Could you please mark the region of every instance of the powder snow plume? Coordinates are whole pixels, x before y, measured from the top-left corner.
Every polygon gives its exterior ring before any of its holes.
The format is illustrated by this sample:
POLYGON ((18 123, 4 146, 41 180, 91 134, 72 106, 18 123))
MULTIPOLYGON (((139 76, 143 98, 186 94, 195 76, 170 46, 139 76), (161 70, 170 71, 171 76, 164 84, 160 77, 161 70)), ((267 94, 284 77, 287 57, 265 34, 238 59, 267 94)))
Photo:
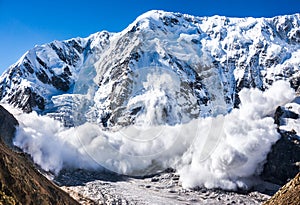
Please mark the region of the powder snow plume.
MULTIPOLYGON (((143 127, 140 120, 139 125, 131 125, 116 131, 105 131, 97 125, 88 122, 76 127, 68 128, 62 126, 58 121, 46 116, 40 116, 34 113, 16 115, 20 124, 13 143, 32 156, 33 160, 44 169, 58 173, 63 167, 94 169, 108 169, 118 173, 132 175, 141 175, 150 174, 171 167, 175 168, 180 175, 180 179, 184 187, 204 186, 208 188, 220 188, 230 190, 241 188, 248 189, 247 178, 259 173, 262 165, 271 147, 279 138, 272 116, 277 106, 285 104, 293 100, 296 95, 287 82, 279 81, 274 83, 269 89, 263 92, 257 89, 243 89, 239 94, 241 102, 239 109, 233 109, 229 114, 191 120, 187 123, 171 125, 159 125, 149 123, 143 127)), ((142 117, 152 118, 149 113, 142 117)))

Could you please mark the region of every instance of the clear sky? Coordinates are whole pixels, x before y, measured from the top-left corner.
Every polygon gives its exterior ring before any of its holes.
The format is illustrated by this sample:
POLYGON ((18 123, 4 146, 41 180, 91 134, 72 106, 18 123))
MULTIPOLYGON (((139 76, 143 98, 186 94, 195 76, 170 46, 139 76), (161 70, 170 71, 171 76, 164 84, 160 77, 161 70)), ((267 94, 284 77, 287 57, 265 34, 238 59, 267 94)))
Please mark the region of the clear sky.
POLYGON ((276 15, 300 13, 300 0, 200 0, 106 0, 104 1, 98 0, 8 0, 0 0, 0 74, 10 65, 14 63, 28 50, 32 48, 37 44, 42 44, 50 42, 54 40, 63 40, 78 36, 85 37, 98 31, 105 30, 116 32, 121 31, 137 17, 148 10, 157 9, 185 13, 198 16, 205 16, 220 15, 234 17, 243 17, 247 16, 258 17, 271 17, 276 15))

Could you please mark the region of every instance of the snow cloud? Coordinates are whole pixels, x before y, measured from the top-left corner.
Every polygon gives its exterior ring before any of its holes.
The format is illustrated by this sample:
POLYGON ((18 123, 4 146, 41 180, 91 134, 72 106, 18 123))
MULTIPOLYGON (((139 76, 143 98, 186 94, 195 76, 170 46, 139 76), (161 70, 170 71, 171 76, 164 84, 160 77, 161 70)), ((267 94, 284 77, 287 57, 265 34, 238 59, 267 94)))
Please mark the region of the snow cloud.
POLYGON ((241 102, 240 109, 235 109, 230 113, 224 116, 211 117, 192 120, 186 124, 166 125, 154 125, 150 126, 134 125, 124 128, 116 132, 104 131, 97 125, 90 123, 86 123, 77 127, 65 128, 57 121, 46 116, 40 116, 35 113, 15 115, 20 123, 13 143, 31 155, 35 163, 39 164, 44 169, 58 173, 62 168, 67 167, 93 169, 101 169, 105 168, 119 173, 131 175, 144 175, 163 170, 168 167, 174 167, 180 175, 180 179, 184 187, 204 186, 208 188, 218 187, 224 189, 234 190, 238 188, 247 188, 246 179, 259 172, 272 144, 276 142, 279 138, 272 116, 277 106, 293 101, 295 95, 288 82, 279 81, 274 83, 269 89, 264 92, 254 89, 244 89, 239 93, 241 102))

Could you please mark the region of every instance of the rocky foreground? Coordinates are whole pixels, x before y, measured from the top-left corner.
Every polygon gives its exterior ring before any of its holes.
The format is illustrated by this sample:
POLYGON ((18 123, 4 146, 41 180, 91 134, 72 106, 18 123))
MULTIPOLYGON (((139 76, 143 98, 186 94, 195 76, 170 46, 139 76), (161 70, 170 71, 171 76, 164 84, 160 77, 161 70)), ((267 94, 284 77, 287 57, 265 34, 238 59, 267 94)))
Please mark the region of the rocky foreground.
POLYGON ((292 205, 299 205, 300 203, 300 173, 298 173, 295 178, 282 187, 274 196, 265 203, 263 204, 266 205, 283 205, 287 204, 292 205))

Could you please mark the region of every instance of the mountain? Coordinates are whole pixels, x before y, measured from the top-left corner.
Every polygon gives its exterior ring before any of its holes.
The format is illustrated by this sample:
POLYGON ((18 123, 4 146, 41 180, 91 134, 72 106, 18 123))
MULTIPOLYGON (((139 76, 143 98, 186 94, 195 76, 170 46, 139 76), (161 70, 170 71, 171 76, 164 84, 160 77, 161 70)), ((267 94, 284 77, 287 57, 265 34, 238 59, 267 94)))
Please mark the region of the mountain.
POLYGON ((0 165, 1 163, 0 172, 0 204, 39 204, 79 204, 77 202, 51 182, 36 169, 31 161, 22 153, 11 149, 11 143, 18 121, 7 111, 0 105, 0 165))
POLYGON ((229 18, 220 16, 204 17, 196 17, 184 14, 153 10, 143 14, 125 29, 118 33, 110 33, 105 31, 93 34, 86 38, 75 38, 64 41, 56 41, 43 45, 37 46, 24 54, 19 61, 7 69, 0 78, 0 99, 2 103, 8 103, 27 112, 36 111, 41 114, 46 114, 64 122, 67 127, 82 124, 87 121, 95 122, 106 128, 116 128, 135 123, 154 125, 167 123, 171 125, 188 122, 193 118, 211 116, 228 113, 235 107, 239 106, 239 91, 243 88, 255 87, 265 91, 274 81, 282 79, 288 81, 295 90, 299 92, 300 76, 300 14, 288 15, 271 18, 229 18))
MULTIPOLYGON (((299 94, 300 76, 300 14, 263 18, 198 17, 182 14, 154 10, 143 14, 125 29, 117 34, 104 31, 93 34, 85 38, 75 38, 64 41, 56 41, 35 47, 24 54, 19 61, 8 68, 0 77, 0 103, 7 103, 25 112, 14 115, 20 123, 13 144, 9 133, 2 138, 8 146, 16 145, 32 157, 33 161, 46 171, 66 176, 74 170, 107 169, 122 174, 138 176, 156 173, 171 167, 175 169, 180 189, 200 187, 234 190, 250 189, 256 182, 251 178, 262 173, 261 178, 282 185, 299 171, 299 163, 300 103, 290 86, 299 94), (64 127, 52 118, 56 119, 64 123, 64 127)), ((26 170, 26 163, 18 153, 15 157, 14 151, 3 148, 3 153, 13 157, 12 161, 18 163, 22 170, 26 170)), ((8 127, 6 120, 1 120, 0 128, 4 130, 8 127)), ((3 164, 9 163, 8 158, 3 154, 3 164)), ((28 179, 35 179, 36 175, 29 175, 28 179)), ((71 173, 71 179, 76 177, 71 173)), ((7 173, 7 169, 0 172, 7 173)), ((45 180, 39 178, 38 182, 45 180)), ((93 189, 99 189, 98 185, 93 189)))

